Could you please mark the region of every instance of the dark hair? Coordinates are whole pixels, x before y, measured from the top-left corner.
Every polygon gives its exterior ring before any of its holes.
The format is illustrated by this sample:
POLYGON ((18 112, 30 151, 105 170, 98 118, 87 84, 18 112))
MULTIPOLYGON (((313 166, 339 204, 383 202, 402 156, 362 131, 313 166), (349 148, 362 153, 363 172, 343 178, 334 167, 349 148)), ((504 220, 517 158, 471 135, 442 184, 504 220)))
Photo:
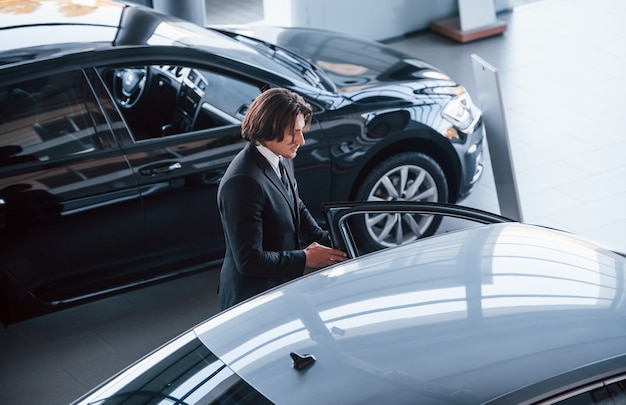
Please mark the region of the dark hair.
POLYGON ((242 136, 246 141, 253 142, 260 142, 273 140, 282 141, 284 137, 284 133, 286 128, 294 127, 297 115, 302 114, 305 120, 305 130, 310 127, 312 112, 311 106, 299 95, 287 89, 281 88, 270 88, 262 93, 254 100, 244 118, 242 125, 242 136))

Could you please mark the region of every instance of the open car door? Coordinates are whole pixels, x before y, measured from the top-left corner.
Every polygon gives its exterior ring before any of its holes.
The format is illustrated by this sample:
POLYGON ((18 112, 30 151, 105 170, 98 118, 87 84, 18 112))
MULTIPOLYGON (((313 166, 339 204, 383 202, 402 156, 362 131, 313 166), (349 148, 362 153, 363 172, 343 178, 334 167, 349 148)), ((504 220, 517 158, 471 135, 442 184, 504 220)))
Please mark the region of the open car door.
POLYGON ((389 201, 384 202, 370 201, 358 202, 331 202, 323 204, 323 209, 325 213, 330 234, 335 247, 347 252, 350 258, 358 257, 373 251, 367 241, 372 239, 383 239, 392 236, 398 246, 418 239, 415 235, 415 225, 419 220, 420 216, 435 215, 443 217, 442 225, 437 234, 450 232, 482 224, 504 223, 517 221, 492 213, 469 207, 440 203, 409 202, 389 201), (376 228, 373 224, 380 224, 376 228), (369 236, 363 233, 370 232, 369 236))

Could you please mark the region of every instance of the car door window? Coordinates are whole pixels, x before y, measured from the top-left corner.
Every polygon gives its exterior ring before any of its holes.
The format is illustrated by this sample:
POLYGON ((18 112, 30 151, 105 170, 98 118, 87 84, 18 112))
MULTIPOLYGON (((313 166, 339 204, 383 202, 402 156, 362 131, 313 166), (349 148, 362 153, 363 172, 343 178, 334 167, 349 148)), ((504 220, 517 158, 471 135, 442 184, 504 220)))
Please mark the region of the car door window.
POLYGON ((0 88, 0 264, 19 288, 26 305, 36 301, 42 309, 87 298, 138 279, 136 275, 145 276, 142 259, 144 234, 142 205, 136 179, 125 155, 113 140, 113 132, 101 107, 107 94, 96 96, 85 72, 80 69, 52 75, 46 66, 41 66, 41 75, 0 88))
POLYGON ((161 274, 191 271, 217 263, 223 259, 224 240, 219 213, 216 205, 219 182, 229 163, 245 144, 239 126, 248 107, 263 87, 252 80, 248 81, 220 72, 178 65, 122 66, 99 66, 98 71, 120 114, 107 114, 112 126, 129 129, 116 132, 129 164, 133 168, 141 196, 147 240, 145 246, 147 267, 161 274))
POLYGON ((82 72, 76 71, 17 83, 0 88, 0 160, 2 166, 32 161, 45 161, 88 152, 104 148, 108 145, 106 134, 98 134, 97 118, 89 114, 93 109, 86 105, 88 101, 80 95, 85 91, 86 82, 82 72))
POLYGON ((578 389, 573 392, 567 393, 554 400, 543 402, 543 404, 574 405, 607 405, 622 404, 626 403, 626 381, 622 375, 620 377, 602 382, 595 383, 589 386, 578 389))
POLYGON ((347 252, 351 259, 374 251, 368 242, 368 231, 363 229, 363 224, 382 223, 386 226, 382 232, 403 235, 398 229, 405 224, 410 224, 415 221, 412 217, 439 215, 445 220, 445 226, 442 226, 442 232, 451 232, 484 224, 512 222, 513 220, 485 211, 474 208, 444 204, 412 201, 357 201, 355 202, 324 202, 322 206, 334 246, 347 252))
POLYGON ((149 65, 145 66, 109 67, 101 69, 101 73, 122 113, 135 141, 139 141, 196 131, 240 125, 247 108, 260 92, 261 85, 244 81, 227 75, 188 66, 174 65, 149 65))
POLYGON ((613 382, 607 385, 607 390, 609 393, 615 404, 621 404, 626 403, 626 378, 619 381, 613 382))
POLYGON ((97 390, 85 397, 81 398, 80 403, 101 404, 182 404, 244 405, 249 404, 261 405, 272 404, 269 400, 230 369, 191 332, 180 337, 171 349, 165 348, 166 356, 161 352, 153 354, 150 359, 152 366, 140 370, 131 368, 127 373, 121 374, 114 379, 112 384, 119 388, 115 390, 107 389, 97 390))

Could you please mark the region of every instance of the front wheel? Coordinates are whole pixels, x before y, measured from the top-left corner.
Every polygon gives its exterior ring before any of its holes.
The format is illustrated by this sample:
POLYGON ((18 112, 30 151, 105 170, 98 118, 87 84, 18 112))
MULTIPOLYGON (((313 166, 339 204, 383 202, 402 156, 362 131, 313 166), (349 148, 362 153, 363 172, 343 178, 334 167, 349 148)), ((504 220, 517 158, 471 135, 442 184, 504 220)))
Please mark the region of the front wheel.
MULTIPOLYGON (((404 201, 427 202, 448 202, 448 187, 446 178, 443 171, 437 162, 427 155, 417 152, 408 152, 392 156, 374 168, 362 183, 356 195, 356 201, 404 201)), ((363 236, 362 247, 368 251, 378 250, 382 248, 400 245, 435 233, 442 220, 442 216, 414 214, 399 214, 368 214, 355 225, 363 236)))

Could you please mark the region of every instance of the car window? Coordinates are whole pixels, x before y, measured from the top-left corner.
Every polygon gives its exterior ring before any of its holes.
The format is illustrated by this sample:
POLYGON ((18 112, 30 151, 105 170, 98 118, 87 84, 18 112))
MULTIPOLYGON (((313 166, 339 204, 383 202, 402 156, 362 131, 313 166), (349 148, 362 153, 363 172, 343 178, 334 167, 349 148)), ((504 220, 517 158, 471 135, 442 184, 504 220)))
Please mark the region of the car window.
POLYGON ((31 161, 44 161, 89 152, 107 147, 106 135, 97 133, 97 119, 92 112, 97 109, 88 89, 84 75, 77 71, 16 83, 0 88, 0 165, 4 166, 31 161))
POLYGON ((626 403, 626 379, 621 379, 623 380, 608 384, 606 388, 612 399, 616 404, 621 404, 626 403))
POLYGON ((555 399, 543 402, 542 404, 575 405, 587 405, 622 404, 626 403, 626 381, 622 375, 619 378, 593 384, 562 395, 555 399))
POLYGON ((166 356, 154 354, 155 361, 152 366, 131 377, 122 376, 119 382, 114 386, 121 387, 115 392, 105 391, 102 396, 87 399, 78 403, 117 404, 153 403, 166 404, 213 404, 220 405, 271 404, 271 402, 237 375, 201 343, 195 337, 166 356))
POLYGON ((100 69, 103 78, 121 111, 135 141, 150 139, 196 131, 240 125, 249 105, 260 92, 260 85, 219 73, 187 66, 175 65, 150 65, 148 66, 108 67, 100 69))
MULTIPOLYGON (((397 246, 415 241, 423 236, 419 231, 419 222, 424 221, 430 221, 434 218, 440 217, 442 222, 438 233, 447 233, 478 226, 484 224, 511 222, 512 220, 492 213, 473 208, 439 203, 435 203, 411 201, 386 201, 381 199, 381 201, 327 202, 322 204, 333 242, 335 246, 347 252, 350 257, 358 257, 388 247, 397 246), (372 240, 381 244, 373 244, 372 240), (382 241, 386 242, 383 246, 382 241)), ((384 187, 392 187, 392 181, 388 180, 389 185, 384 187)))

